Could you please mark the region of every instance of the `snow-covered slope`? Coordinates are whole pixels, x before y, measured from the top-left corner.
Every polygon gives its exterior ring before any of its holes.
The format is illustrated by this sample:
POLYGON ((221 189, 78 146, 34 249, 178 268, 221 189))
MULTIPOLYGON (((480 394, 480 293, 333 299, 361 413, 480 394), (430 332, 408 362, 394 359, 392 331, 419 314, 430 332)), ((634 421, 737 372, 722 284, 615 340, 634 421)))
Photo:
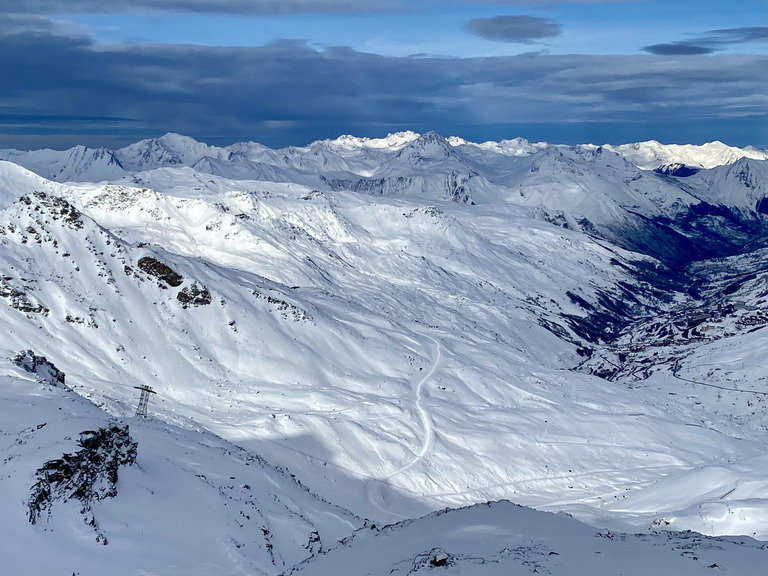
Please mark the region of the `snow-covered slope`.
POLYGON ((273 150, 252 142, 239 143, 221 149, 174 133, 142 141, 113 152, 77 147, 65 152, 0 150, 0 156, 54 180, 103 181, 156 188, 152 171, 186 167, 197 173, 229 179, 299 184, 323 191, 348 191, 376 196, 419 196, 427 201, 448 199, 460 203, 494 205, 509 203, 530 208, 538 217, 597 235, 628 249, 642 251, 674 267, 727 250, 734 254, 747 236, 766 227, 759 215, 768 211, 768 196, 759 184, 764 178, 768 155, 757 150, 728 147, 718 142, 697 146, 667 146, 654 142, 617 146, 559 146, 516 139, 476 144, 454 137, 446 139, 433 132, 422 135, 404 131, 378 140, 345 136, 332 140, 317 141, 307 146, 273 150), (743 169, 751 165, 755 183, 743 176, 717 176, 743 169), (725 211, 711 208, 724 203, 725 211))
POLYGON ((544 208, 553 213, 557 212, 568 215, 571 224, 575 226, 578 219, 588 218, 593 224, 606 225, 619 222, 630 212, 649 217, 664 215, 672 216, 683 206, 699 203, 697 199, 684 190, 657 175, 639 170, 620 156, 602 148, 588 147, 550 147, 510 165, 506 174, 496 179, 514 191, 509 201, 518 204, 544 208))
POLYGON ((446 510, 415 520, 384 527, 363 527, 337 546, 297 566, 290 574, 335 575, 341 570, 348 574, 431 574, 435 573, 489 575, 534 573, 571 576, 620 574, 629 575, 671 575, 702 574, 714 570, 731 574, 747 574, 768 560, 768 552, 762 544, 749 538, 715 538, 693 533, 654 532, 638 534, 625 534, 591 528, 567 516, 538 512, 503 501, 477 505, 457 510, 446 510))
POLYGON ((12 162, 21 165, 47 179, 59 182, 76 181, 103 181, 119 178, 125 174, 123 167, 114 153, 103 148, 92 149, 82 146, 77 146, 64 151, 42 150, 26 152, 14 150, 0 150, 0 159, 12 162))
MULTIPOLYGON (((167 138, 149 158, 145 169, 104 183, 56 184, 7 163, 0 164, 5 208, 0 213, 0 319, 9 334, 4 358, 26 349, 45 356, 67 374, 67 386, 115 418, 126 419, 135 409, 137 386, 150 384, 158 393, 150 403, 151 422, 131 424, 140 446, 154 446, 164 463, 187 458, 196 475, 218 467, 212 492, 182 518, 163 525, 189 535, 203 521, 205 505, 220 511, 214 531, 232 535, 217 551, 203 547, 223 572, 279 573, 318 550, 294 546, 314 530, 348 534, 366 518, 378 524, 420 517, 437 509, 503 499, 549 511, 566 511, 600 529, 644 533, 656 527, 768 538, 766 459, 765 358, 754 352, 767 345, 765 275, 757 251, 735 257, 734 269, 703 262, 675 274, 647 255, 629 252, 609 240, 629 223, 666 217, 668 228, 708 238, 707 226, 687 232, 677 218, 703 203, 741 210, 760 199, 764 161, 746 160, 684 178, 642 171, 615 153, 596 147, 544 147, 519 157, 426 135, 407 133, 376 141, 347 137, 278 152, 252 144, 214 150, 180 137, 167 138), (318 497, 285 486, 279 471, 266 473, 282 491, 271 500, 294 511, 279 561, 269 559, 262 529, 231 517, 216 497, 231 475, 237 500, 245 498, 238 463, 222 464, 208 448, 233 452, 235 447, 289 471, 318 497), (733 296, 734 318, 693 338, 660 320, 689 318, 692 310, 718 310, 717 290, 733 296), (750 392, 721 390, 722 374, 703 370, 707 353, 729 364, 728 381, 750 382, 750 392), (356 190, 342 182, 383 182, 380 190, 356 190), (186 456, 158 439, 168 436, 186 447, 186 456), (452 193, 451 177, 465 187, 466 200, 452 193), (688 342, 663 343, 671 332, 688 342)), ((48 453, 20 452, 24 467, 1 472, 16 492, 2 504, 24 528, 20 550, 32 542, 50 551, 50 557, 80 558, 93 542, 62 552, 68 541, 49 537, 45 525, 26 526, 22 495, 42 463, 73 448, 51 437, 48 453)), ((102 529, 113 547, 144 521, 134 515, 126 532, 116 518, 137 502, 137 509, 153 506, 148 496, 136 496, 137 476, 129 466, 102 529)), ((2 431, 10 437, 58 408, 46 402, 38 417, 20 415, 2 431)), ((759 227, 728 236, 740 251, 759 249, 759 227)), ((23 403, 20 372, 7 368, 9 402, 23 403)), ((162 553, 145 570, 174 572, 172 554, 162 553)), ((55 504, 52 521, 60 534, 66 521, 55 504)), ((72 425, 63 438, 97 425, 72 425)), ((158 462, 155 478, 175 475, 158 462)), ((111 551, 103 557, 138 566, 111 551)), ((763 214, 753 209, 747 217, 760 224, 763 214)), ((105 566, 95 559, 82 574, 105 566)), ((184 487, 198 482, 182 474, 184 487)), ((181 496, 168 506, 181 509, 181 496)))
POLYGON ((757 212, 768 215, 768 162, 742 158, 732 164, 702 171, 688 178, 686 183, 700 191, 701 198, 712 204, 721 205, 727 207, 735 207, 744 212, 757 212))
POLYGON ((117 150, 113 153, 126 170, 133 171, 149 170, 166 166, 183 165, 190 166, 206 156, 218 157, 221 153, 221 149, 198 142, 191 138, 177 134, 169 133, 159 138, 147 139, 117 150))
POLYGON ((284 571, 311 554, 331 546, 363 522, 350 513, 318 498, 285 470, 273 467, 258 456, 201 430, 181 428, 150 419, 127 417, 116 419, 68 389, 41 383, 6 360, 11 350, 3 349, 0 375, 4 413, 0 430, 3 472, 0 476, 3 552, 1 573, 15 575, 66 573, 83 574, 272 574, 284 571), (76 452, 76 441, 81 432, 128 424, 131 438, 138 443, 136 464, 119 468, 117 496, 94 501, 85 513, 82 500, 54 501, 33 526, 27 521, 27 506, 36 471, 47 461, 76 452))
POLYGON ((11 162, 0 161, 0 209, 5 209, 16 201, 20 196, 30 194, 35 191, 50 192, 61 194, 64 189, 61 185, 57 185, 18 165, 11 162))

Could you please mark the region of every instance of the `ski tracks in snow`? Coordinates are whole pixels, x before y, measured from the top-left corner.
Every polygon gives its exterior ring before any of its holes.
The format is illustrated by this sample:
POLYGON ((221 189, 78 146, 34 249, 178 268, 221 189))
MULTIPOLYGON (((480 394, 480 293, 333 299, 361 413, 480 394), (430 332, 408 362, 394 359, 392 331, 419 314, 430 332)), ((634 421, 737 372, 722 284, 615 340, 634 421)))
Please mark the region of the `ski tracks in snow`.
MULTIPOLYGON (((411 517, 392 510, 389 500, 386 495, 386 489, 390 486, 387 480, 410 469, 424 458, 431 449, 434 434, 432 421, 427 411, 422 405, 423 393, 423 387, 433 376, 442 360, 442 348, 438 340, 426 334, 418 332, 418 334, 430 340, 434 347, 433 361, 429 369, 415 385, 414 390, 416 411, 420 417, 423 430, 421 448, 409 462, 397 469, 379 477, 370 477, 365 484, 365 496, 374 507, 385 514, 401 519, 411 517)), ((412 341, 423 347, 424 343, 411 338, 412 341)))
POLYGON ((380 479, 387 479, 399 474, 411 468, 423 458, 431 448, 433 433, 433 428, 431 419, 429 415, 422 405, 422 393, 423 385, 431 379, 442 359, 441 345, 436 339, 426 334, 422 334, 434 344, 435 351, 431 367, 416 385, 415 390, 415 406, 422 422, 422 426, 424 430, 421 448, 415 458, 405 465, 381 477, 380 479))

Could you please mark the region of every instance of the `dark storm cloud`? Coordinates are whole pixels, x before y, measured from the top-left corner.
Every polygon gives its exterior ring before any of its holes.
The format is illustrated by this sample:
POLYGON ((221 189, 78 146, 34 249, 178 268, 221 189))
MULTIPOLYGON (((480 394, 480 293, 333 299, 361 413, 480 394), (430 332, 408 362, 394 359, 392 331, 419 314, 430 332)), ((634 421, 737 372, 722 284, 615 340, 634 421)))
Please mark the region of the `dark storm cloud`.
POLYGON ((66 36, 41 30, 8 33, 0 21, 0 57, 4 71, 0 99, 0 146, 12 148, 14 135, 29 145, 35 135, 43 145, 57 135, 90 135, 102 142, 137 139, 171 130, 204 139, 253 139, 272 145, 298 144, 344 133, 372 135, 403 129, 461 134, 464 129, 540 122, 592 125, 647 123, 651 120, 670 126, 725 126, 737 120, 755 118, 764 123, 768 97, 765 92, 766 60, 763 56, 739 55, 667 57, 646 55, 626 56, 565 56, 534 54, 492 58, 386 57, 339 47, 318 51, 299 41, 282 41, 265 46, 241 48, 167 45, 102 45, 83 37, 66 36))
POLYGON ((714 48, 683 42, 675 42, 671 43, 668 43, 652 45, 642 48, 642 50, 652 54, 661 55, 696 55, 709 54, 715 52, 714 48))
POLYGON ((658 55, 693 55, 710 54, 725 49, 730 46, 761 42, 768 42, 768 27, 740 27, 742 28, 723 29, 713 30, 707 33, 691 39, 647 46, 641 49, 647 52, 658 55))
POLYGON ((495 17, 474 19, 465 24, 465 29, 477 36, 489 39, 515 43, 528 43, 534 40, 558 36, 561 30, 560 25, 549 19, 523 15, 519 16, 511 15, 500 15, 495 17))
POLYGON ((13 13, 42 14, 111 13, 142 11, 201 13, 268 15, 304 13, 344 13, 382 11, 390 10, 400 0, 127 0, 123 1, 109 0, 0 0, 0 12, 13 13))

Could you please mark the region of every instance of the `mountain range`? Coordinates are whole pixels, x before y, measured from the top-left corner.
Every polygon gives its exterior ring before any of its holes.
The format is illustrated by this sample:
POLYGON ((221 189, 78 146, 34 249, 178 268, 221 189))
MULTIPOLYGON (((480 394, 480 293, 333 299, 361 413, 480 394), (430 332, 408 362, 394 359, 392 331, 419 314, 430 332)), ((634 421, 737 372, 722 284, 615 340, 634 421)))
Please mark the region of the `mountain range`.
POLYGON ((639 144, 565 146, 514 140, 477 144, 432 133, 401 132, 378 140, 348 136, 275 151, 252 141, 216 148, 173 133, 118 149, 0 150, 0 317, 7 330, 0 355, 0 385, 6 416, 0 426, 4 573, 307 573, 616 573, 749 573, 765 569, 768 516, 768 401, 768 152, 713 143, 697 146, 639 144), (147 419, 135 415, 140 386, 152 386, 147 419))

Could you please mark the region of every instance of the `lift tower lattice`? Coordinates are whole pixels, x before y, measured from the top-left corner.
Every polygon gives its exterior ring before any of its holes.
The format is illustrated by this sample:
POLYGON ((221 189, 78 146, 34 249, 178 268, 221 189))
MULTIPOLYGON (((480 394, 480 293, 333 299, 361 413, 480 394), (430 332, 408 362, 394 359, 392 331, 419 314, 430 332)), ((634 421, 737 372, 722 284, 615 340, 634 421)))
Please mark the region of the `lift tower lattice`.
POLYGON ((150 386, 142 385, 133 387, 141 391, 139 402, 135 415, 136 416, 147 417, 147 408, 150 394, 157 394, 150 386))

